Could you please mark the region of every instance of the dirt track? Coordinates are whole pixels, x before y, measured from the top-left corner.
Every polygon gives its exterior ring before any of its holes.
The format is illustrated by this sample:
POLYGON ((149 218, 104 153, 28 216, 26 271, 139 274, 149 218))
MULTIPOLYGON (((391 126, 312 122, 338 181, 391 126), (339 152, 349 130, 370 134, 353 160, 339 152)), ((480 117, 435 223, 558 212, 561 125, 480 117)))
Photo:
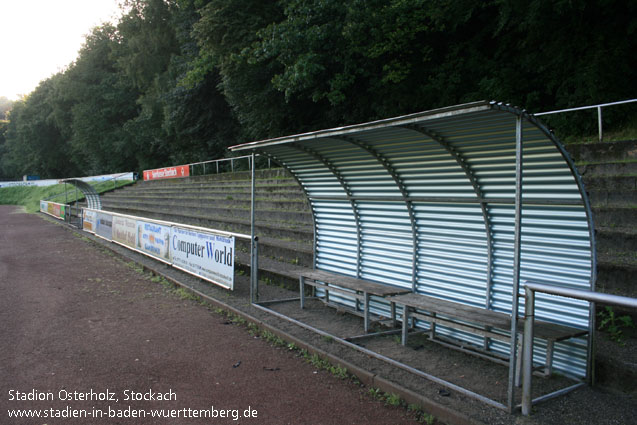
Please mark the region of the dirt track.
POLYGON ((354 383, 340 380, 324 371, 319 371, 285 348, 277 348, 249 334, 244 327, 228 324, 227 319, 190 300, 185 300, 118 259, 60 227, 34 215, 19 213, 16 207, 0 206, 0 403, 0 424, 143 424, 388 424, 415 423, 412 415, 403 409, 386 406, 370 397, 354 383), (21 419, 9 418, 9 409, 38 409, 51 415, 86 414, 85 418, 55 418, 21 419), (172 400, 138 401, 123 400, 130 391, 148 395, 150 391, 167 395, 172 400), (108 414, 131 415, 139 409, 146 411, 147 418, 107 418, 108 414), (154 419, 149 416, 154 408, 176 416, 170 419, 154 419), (20 401, 17 391, 50 399, 39 401, 20 401), (210 412, 213 405, 217 417, 202 419, 182 416, 210 412), (112 392, 116 401, 94 400, 112 392), (60 400, 61 396, 89 398, 85 400, 60 400), (251 418, 240 417, 249 410, 251 418))

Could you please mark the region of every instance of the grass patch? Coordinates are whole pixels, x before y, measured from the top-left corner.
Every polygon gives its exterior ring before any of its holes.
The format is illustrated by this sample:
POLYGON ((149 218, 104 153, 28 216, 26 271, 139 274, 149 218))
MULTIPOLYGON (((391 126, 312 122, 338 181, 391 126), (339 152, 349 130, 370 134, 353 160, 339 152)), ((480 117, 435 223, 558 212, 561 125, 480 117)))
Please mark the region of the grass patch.
MULTIPOLYGON (((23 206, 27 212, 32 213, 39 211, 39 203, 41 200, 57 196, 50 201, 62 203, 75 201, 75 191, 72 185, 66 185, 67 195, 65 198, 65 184, 58 184, 56 185, 42 187, 38 186, 17 186, 0 188, 0 204, 7 205, 16 205, 23 206)), ((134 183, 129 180, 117 180, 119 181, 100 182, 92 185, 99 194, 112 189, 134 183)), ((78 188, 77 194, 79 200, 85 199, 82 193, 78 188)))

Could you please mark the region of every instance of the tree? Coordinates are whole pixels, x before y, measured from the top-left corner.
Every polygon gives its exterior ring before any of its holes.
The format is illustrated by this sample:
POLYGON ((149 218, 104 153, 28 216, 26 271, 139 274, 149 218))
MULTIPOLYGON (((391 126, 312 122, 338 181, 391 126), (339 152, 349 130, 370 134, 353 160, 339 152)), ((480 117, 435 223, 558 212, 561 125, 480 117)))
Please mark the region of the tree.
POLYGON ((7 120, 9 111, 10 111, 13 104, 13 101, 4 96, 0 96, 0 121, 5 120, 7 120))
POLYGON ((52 99, 55 95, 55 86, 63 75, 57 74, 44 81, 24 100, 14 104, 10 117, 10 121, 5 133, 5 151, 2 157, 2 167, 5 173, 16 179, 25 174, 36 174, 53 178, 69 176, 69 172, 74 172, 75 170, 68 160, 69 147, 67 142, 62 136, 52 117, 52 99))
POLYGON ((120 41, 115 27, 109 24, 96 28, 89 34, 76 62, 67 70, 61 83, 64 96, 64 111, 68 114, 65 121, 70 119, 72 158, 82 169, 84 174, 96 174, 137 169, 139 149, 124 128, 126 123, 137 116, 139 108, 136 102, 138 92, 130 79, 120 71, 117 65, 117 51, 120 41))

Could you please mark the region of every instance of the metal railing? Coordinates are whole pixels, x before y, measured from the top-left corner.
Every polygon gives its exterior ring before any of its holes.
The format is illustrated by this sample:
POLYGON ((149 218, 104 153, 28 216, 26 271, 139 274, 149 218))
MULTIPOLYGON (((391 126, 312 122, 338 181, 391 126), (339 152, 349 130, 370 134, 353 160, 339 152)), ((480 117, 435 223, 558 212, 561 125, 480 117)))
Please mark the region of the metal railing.
MULTIPOLYGON (((633 298, 602 293, 562 287, 558 286, 534 283, 525 283, 525 317, 523 343, 523 366, 522 377, 523 381, 522 400, 521 410, 523 415, 528 416, 531 410, 532 404, 547 400, 577 388, 585 384, 581 383, 572 386, 541 397, 536 399, 532 399, 531 395, 533 364, 533 347, 535 304, 535 293, 537 292, 587 301, 593 303, 599 302, 603 304, 630 308, 637 310, 637 298, 633 298)), ((588 362, 593 362, 590 354, 588 362)), ((591 337, 589 335, 589 347, 591 347, 590 341, 591 337)))
POLYGON ((554 114, 577 111, 592 109, 597 109, 598 123, 598 136, 599 142, 603 142, 602 108, 605 107, 613 106, 617 105, 637 102, 637 99, 629 99, 627 100, 614 102, 594 105, 557 110, 539 113, 533 114, 535 116, 540 116, 554 114))
MULTIPOLYGON (((236 167, 238 169, 243 161, 247 161, 247 166, 246 170, 252 170, 252 155, 247 155, 245 156, 233 157, 199 162, 188 164, 190 170, 190 175, 205 175, 206 173, 206 168, 208 168, 208 174, 213 174, 209 171, 214 169, 214 173, 218 174, 224 171, 224 164, 226 169, 229 162, 230 168, 230 172, 234 172, 236 167), (196 168, 201 167, 201 174, 196 174, 196 168), (235 161, 239 163, 235 167, 235 161)), ((267 157, 267 168, 271 168, 271 160, 267 157)), ((260 155, 255 155, 256 157, 260 157, 260 155)))

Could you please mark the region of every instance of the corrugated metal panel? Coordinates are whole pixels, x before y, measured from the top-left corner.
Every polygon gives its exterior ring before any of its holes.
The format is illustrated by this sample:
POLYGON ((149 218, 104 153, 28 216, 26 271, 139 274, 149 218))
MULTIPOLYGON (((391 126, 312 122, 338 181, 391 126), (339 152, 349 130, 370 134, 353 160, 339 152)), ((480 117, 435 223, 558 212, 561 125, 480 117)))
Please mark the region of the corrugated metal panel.
MULTIPOLYGON (((574 170, 557 142, 530 116, 521 111, 495 104, 477 103, 367 124, 254 143, 246 146, 261 149, 279 160, 299 179, 309 197, 315 219, 315 264, 317 268, 413 289, 417 292, 457 302, 511 313, 514 266, 516 174, 516 119, 521 115, 523 152, 520 264, 520 282, 531 281, 549 283, 580 289, 592 289, 595 275, 594 237, 588 202, 574 170)), ((588 303, 537 294, 536 314, 539 319, 585 328, 590 327, 588 303)), ((578 340, 556 345, 556 369, 583 376, 586 363, 586 340, 578 340)), ((477 344, 483 343, 481 337, 447 329, 446 334, 477 344)), ((386 315, 389 307, 380 300, 372 300, 373 311, 386 315)), ((490 343, 493 350, 508 354, 508 344, 490 343)), ((536 349, 538 357, 543 359, 545 347, 540 343, 536 349)), ((352 306, 347 297, 337 298, 352 306)))

